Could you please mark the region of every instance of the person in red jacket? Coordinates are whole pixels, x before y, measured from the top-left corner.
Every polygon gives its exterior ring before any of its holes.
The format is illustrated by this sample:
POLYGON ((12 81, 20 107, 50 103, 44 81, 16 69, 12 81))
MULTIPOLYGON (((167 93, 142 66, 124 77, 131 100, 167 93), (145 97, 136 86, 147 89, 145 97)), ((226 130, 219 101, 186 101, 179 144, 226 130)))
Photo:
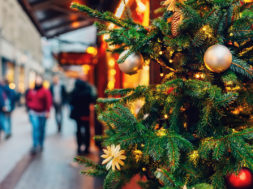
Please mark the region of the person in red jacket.
POLYGON ((52 97, 50 91, 44 88, 43 85, 43 80, 41 76, 37 76, 35 80, 35 85, 34 89, 31 89, 27 92, 26 97, 26 103, 28 110, 30 121, 32 125, 32 130, 33 146, 31 150, 31 154, 33 155, 40 151, 42 151, 44 142, 45 134, 46 121, 49 116, 52 103, 52 97))

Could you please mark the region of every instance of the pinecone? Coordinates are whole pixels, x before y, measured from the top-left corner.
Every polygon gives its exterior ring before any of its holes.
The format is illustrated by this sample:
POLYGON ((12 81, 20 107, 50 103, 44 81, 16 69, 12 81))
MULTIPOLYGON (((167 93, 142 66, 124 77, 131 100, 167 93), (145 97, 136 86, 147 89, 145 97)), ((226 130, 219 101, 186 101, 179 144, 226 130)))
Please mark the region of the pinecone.
POLYGON ((178 30, 180 23, 181 25, 182 19, 182 12, 179 10, 178 10, 174 12, 172 16, 171 27, 171 32, 173 37, 176 37, 178 34, 178 30))

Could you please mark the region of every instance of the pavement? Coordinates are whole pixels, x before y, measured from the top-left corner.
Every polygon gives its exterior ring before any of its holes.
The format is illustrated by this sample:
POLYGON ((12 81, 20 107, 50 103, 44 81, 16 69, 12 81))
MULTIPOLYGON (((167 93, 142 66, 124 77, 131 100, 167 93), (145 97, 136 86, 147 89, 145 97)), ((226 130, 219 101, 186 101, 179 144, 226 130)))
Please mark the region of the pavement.
MULTIPOLYGON (((47 124, 47 131, 45 145, 43 153, 35 156, 30 156, 29 152, 32 143, 31 136, 31 126, 24 108, 18 108, 13 112, 12 119, 12 137, 7 141, 3 139, 3 135, 0 139, 0 189, 93 189, 97 189, 101 188, 101 181, 92 177, 81 175, 80 171, 85 168, 72 161, 76 154, 75 131, 75 123, 68 118, 69 113, 67 108, 64 109, 64 114, 63 129, 61 134, 58 135, 53 110, 47 124)), ((93 145, 91 147, 91 153, 88 157, 93 160, 98 162, 99 161, 97 148, 93 145)))

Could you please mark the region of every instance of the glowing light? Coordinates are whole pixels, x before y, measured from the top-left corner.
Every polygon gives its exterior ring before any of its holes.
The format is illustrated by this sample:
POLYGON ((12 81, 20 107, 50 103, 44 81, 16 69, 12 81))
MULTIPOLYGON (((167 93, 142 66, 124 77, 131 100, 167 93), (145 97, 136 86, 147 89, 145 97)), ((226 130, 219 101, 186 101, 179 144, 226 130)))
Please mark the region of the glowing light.
POLYGON ((162 55, 164 53, 161 51, 160 50, 159 55, 162 55))
MULTIPOLYGON (((116 10, 114 15, 119 18, 121 17, 125 9, 125 7, 129 2, 131 0, 125 0, 125 3, 124 0, 121 0, 121 1, 117 9, 116 10)), ((114 25, 115 24, 110 23, 112 24, 109 24, 108 29, 113 29, 114 25)))
POLYGON ((111 69, 110 71, 110 75, 114 76, 115 74, 116 76, 116 70, 115 69, 111 69))
POLYGON ((195 78, 199 79, 200 78, 200 74, 195 74, 195 78))
POLYGON ((76 28, 80 26, 80 23, 78 22, 74 22, 71 24, 72 28, 76 28))
POLYGON ((168 115, 166 113, 164 116, 165 119, 168 119, 168 115))
POLYGON ((90 66, 88 65, 83 65, 83 68, 82 66, 84 74, 86 74, 87 75, 90 69, 90 66))
POLYGON ((160 73, 160 77, 163 77, 164 75, 164 73, 160 73))
POLYGON ((145 12, 146 8, 145 4, 143 4, 140 0, 136 0, 137 4, 138 8, 137 6, 137 11, 141 13, 145 12))
MULTIPOLYGON (((109 34, 105 34, 104 36, 103 34, 103 40, 105 41, 109 39, 110 38, 109 34)), ((108 26, 108 28, 109 28, 109 27, 108 26)))
POLYGON ((109 81, 108 83, 108 87, 107 85, 108 89, 112 90, 113 88, 114 90, 115 82, 113 81, 109 81))
POLYGON ((121 17, 125 9, 125 6, 128 4, 129 0, 125 0, 125 3, 124 0, 122 0, 119 5, 117 9, 116 8, 115 16, 119 18, 121 17))
POLYGON ((236 109, 233 111, 230 112, 235 115, 239 115, 240 114, 240 110, 238 109, 236 109))
POLYGON ((14 90, 16 87, 15 83, 10 83, 9 86, 9 88, 14 90))
POLYGON ((86 50, 86 52, 93 55, 94 56, 98 55, 97 54, 97 49, 94 47, 88 47, 86 50))
POLYGON ((149 67, 150 66, 146 65, 144 67, 143 65, 143 70, 148 71, 149 71, 149 67))
POLYGON ((174 61, 171 59, 168 61, 171 63, 174 61))
POLYGON ((193 76, 197 79, 204 79, 205 78, 205 74, 203 73, 197 73, 193 76))
POLYGON ((108 62, 108 64, 110 67, 114 67, 115 66, 115 62, 114 59, 111 58, 108 62))

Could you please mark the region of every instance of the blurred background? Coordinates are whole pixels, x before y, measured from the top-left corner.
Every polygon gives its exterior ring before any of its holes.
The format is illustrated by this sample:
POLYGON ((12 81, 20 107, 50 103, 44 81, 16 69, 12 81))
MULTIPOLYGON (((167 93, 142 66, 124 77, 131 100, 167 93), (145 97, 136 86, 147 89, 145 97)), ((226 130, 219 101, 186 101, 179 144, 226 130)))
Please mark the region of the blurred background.
MULTIPOLYGON (((4 128, 1 129, 0 138, 0 189, 40 189, 101 188, 102 179, 96 179, 80 175, 80 170, 84 168, 76 164, 73 159, 77 153, 77 146, 75 137, 76 129, 76 124, 74 120, 69 118, 71 111, 68 101, 62 105, 62 123, 60 131, 56 119, 56 110, 53 106, 46 124, 46 132, 45 147, 44 152, 32 157, 29 152, 32 145, 32 127, 29 121, 29 108, 26 103, 26 94, 34 88, 37 75, 43 76, 43 87, 49 90, 53 85, 53 78, 58 77, 60 84, 65 88, 67 97, 71 95, 77 78, 81 78, 85 75, 85 81, 95 88, 97 97, 106 97, 104 91, 109 89, 135 87, 139 85, 145 85, 159 83, 162 77, 159 66, 150 62, 146 62, 142 70, 133 75, 128 75, 121 72, 116 62, 119 56, 106 51, 108 46, 105 41, 109 36, 97 36, 97 27, 93 24, 96 20, 69 8, 72 1, 68 0, 6 0, 0 2, 0 77, 2 86, 16 92, 15 107, 9 116, 11 120, 11 132, 7 133, 4 128)), ((101 11, 110 11, 120 18, 130 14, 134 21, 148 27, 150 20, 158 16, 152 12, 160 7, 161 0, 78 0, 76 1, 101 11)), ((96 119, 93 105, 90 105, 89 124, 91 135, 91 143, 90 152, 84 155, 98 162, 100 151, 100 145, 93 142, 92 137, 103 133, 103 127, 96 119)), ((141 102, 134 105, 133 112, 141 106, 141 102)), ((130 188, 137 188, 137 186, 130 184, 130 188)), ((112 24, 108 24, 109 28, 116 27, 112 24)), ((0 118, 1 123, 5 122, 0 118)))

